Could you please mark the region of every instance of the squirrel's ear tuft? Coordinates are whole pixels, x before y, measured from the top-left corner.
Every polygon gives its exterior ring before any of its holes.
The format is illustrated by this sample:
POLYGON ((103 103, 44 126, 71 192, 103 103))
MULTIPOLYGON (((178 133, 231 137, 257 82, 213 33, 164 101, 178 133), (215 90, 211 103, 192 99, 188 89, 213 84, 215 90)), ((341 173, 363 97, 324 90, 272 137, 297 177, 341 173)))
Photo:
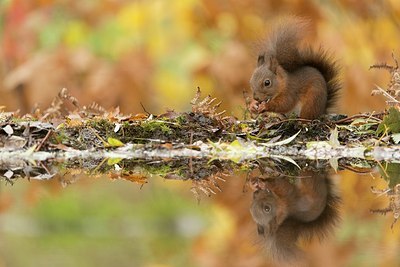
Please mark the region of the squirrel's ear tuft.
POLYGON ((258 56, 257 65, 258 66, 260 66, 264 64, 265 62, 265 56, 266 55, 262 54, 258 56))
POLYGON ((277 71, 277 68, 279 64, 276 58, 274 57, 270 57, 269 68, 275 75, 277 71))
POLYGON ((257 225, 257 229, 258 235, 263 235, 264 237, 265 230, 264 232, 264 227, 262 225, 258 224, 257 225))

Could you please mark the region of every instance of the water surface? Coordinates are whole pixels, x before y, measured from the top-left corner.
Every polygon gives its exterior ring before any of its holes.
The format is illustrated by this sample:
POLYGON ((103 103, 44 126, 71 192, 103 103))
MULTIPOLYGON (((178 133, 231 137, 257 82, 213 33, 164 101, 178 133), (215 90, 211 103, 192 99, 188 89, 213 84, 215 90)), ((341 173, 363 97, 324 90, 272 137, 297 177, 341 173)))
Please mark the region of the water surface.
POLYGON ((296 164, 280 159, 262 159, 237 163, 216 160, 212 161, 192 158, 168 159, 96 159, 90 160, 58 160, 27 162, 16 162, 12 168, 3 164, 0 194, 0 266, 251 266, 395 266, 400 265, 397 216, 398 218, 400 164, 364 160, 338 161, 336 172, 329 160, 309 161, 296 159, 296 164))

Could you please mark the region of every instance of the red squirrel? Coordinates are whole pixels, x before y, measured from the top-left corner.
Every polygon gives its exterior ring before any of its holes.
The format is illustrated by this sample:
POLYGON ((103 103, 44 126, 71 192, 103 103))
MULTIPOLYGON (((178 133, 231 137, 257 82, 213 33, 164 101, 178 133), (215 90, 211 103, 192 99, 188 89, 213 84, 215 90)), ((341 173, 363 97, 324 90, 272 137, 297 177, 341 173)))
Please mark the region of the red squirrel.
POLYGON ((267 252, 278 262, 291 264, 294 262, 300 262, 304 257, 302 250, 298 246, 297 241, 302 238, 309 239, 315 236, 321 239, 334 228, 339 219, 338 209, 340 202, 340 198, 333 192, 332 183, 327 173, 321 172, 317 172, 305 171, 302 178, 288 178, 284 176, 263 179, 257 178, 251 181, 251 186, 254 191, 252 204, 250 210, 252 216, 257 225, 257 232, 263 239, 267 252))
POLYGON ((252 75, 250 82, 253 93, 253 100, 250 106, 251 112, 258 114, 266 111, 287 114, 294 112, 301 118, 308 119, 316 119, 334 105, 336 100, 341 86, 338 80, 338 66, 325 51, 321 49, 315 50, 308 46, 303 46, 303 40, 308 27, 308 22, 304 19, 294 17, 290 17, 285 19, 273 29, 258 55, 257 66, 252 75))

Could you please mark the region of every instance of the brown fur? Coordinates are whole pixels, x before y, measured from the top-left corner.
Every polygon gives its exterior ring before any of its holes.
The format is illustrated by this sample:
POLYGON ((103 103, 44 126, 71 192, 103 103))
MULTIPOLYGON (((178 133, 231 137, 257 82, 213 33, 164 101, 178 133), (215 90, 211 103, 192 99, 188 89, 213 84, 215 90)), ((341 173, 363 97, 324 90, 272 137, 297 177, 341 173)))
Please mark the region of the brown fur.
POLYGON ((302 45, 305 33, 308 27, 308 21, 299 18, 291 17, 286 19, 278 25, 270 35, 258 57, 258 66, 254 71, 250 81, 253 92, 254 100, 251 105, 251 111, 254 113, 261 113, 267 111, 287 114, 295 111, 301 118, 310 119, 314 119, 325 113, 334 105, 337 98, 340 87, 338 80, 338 69, 337 65, 323 49, 314 50, 309 47, 302 45), (267 80, 271 81, 271 85, 267 86, 263 83, 267 80))
POLYGON ((332 185, 326 173, 303 173, 308 177, 302 178, 297 178, 293 181, 283 177, 263 179, 256 180, 254 190, 253 201, 250 210, 253 218, 257 225, 258 234, 263 238, 267 251, 278 261, 295 262, 303 258, 302 252, 297 246, 297 242, 300 238, 311 239, 314 235, 321 239, 329 232, 333 229, 339 218, 337 209, 340 202, 340 198, 333 193, 332 185))

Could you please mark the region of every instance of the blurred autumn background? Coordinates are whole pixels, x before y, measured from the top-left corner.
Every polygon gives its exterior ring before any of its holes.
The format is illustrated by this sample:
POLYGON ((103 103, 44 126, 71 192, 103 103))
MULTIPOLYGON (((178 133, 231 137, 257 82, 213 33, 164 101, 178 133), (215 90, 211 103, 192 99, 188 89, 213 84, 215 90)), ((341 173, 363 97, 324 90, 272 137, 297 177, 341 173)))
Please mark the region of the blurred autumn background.
MULTIPOLYGON (((269 22, 282 15, 294 14, 308 17, 312 20, 314 40, 317 45, 322 44, 339 60, 344 88, 337 109, 341 113, 353 114, 366 111, 381 110, 385 107, 384 98, 369 95, 375 85, 385 86, 389 79, 388 72, 368 69, 371 64, 386 62, 393 64, 391 53, 400 58, 400 1, 323 1, 165 0, 132 1, 124 0, 83 1, 61 0, 1 0, 0 5, 0 63, 0 104, 7 111, 31 112, 35 107, 46 108, 57 94, 64 87, 83 104, 88 105, 94 101, 107 108, 119 107, 123 113, 142 113, 141 102, 149 112, 156 114, 170 108, 180 111, 190 110, 190 102, 198 85, 204 94, 210 94, 223 101, 223 108, 240 118, 244 107, 243 90, 249 90, 248 80, 255 65, 255 44, 263 37, 269 22)), ((259 247, 248 211, 251 195, 242 193, 244 178, 233 177, 223 184, 224 193, 198 204, 189 191, 190 183, 165 182, 156 177, 140 191, 136 185, 121 181, 111 183, 103 179, 84 178, 74 185, 62 190, 57 180, 44 183, 20 181, 13 186, 0 186, 0 266, 269 266, 259 247)), ((390 230, 391 219, 369 214, 371 201, 378 201, 368 194, 372 182, 384 187, 384 182, 369 176, 361 178, 349 172, 342 172, 338 183, 344 199, 344 219, 337 235, 322 246, 311 246, 317 267, 322 262, 327 266, 395 266, 400 264, 398 226, 390 230)))

